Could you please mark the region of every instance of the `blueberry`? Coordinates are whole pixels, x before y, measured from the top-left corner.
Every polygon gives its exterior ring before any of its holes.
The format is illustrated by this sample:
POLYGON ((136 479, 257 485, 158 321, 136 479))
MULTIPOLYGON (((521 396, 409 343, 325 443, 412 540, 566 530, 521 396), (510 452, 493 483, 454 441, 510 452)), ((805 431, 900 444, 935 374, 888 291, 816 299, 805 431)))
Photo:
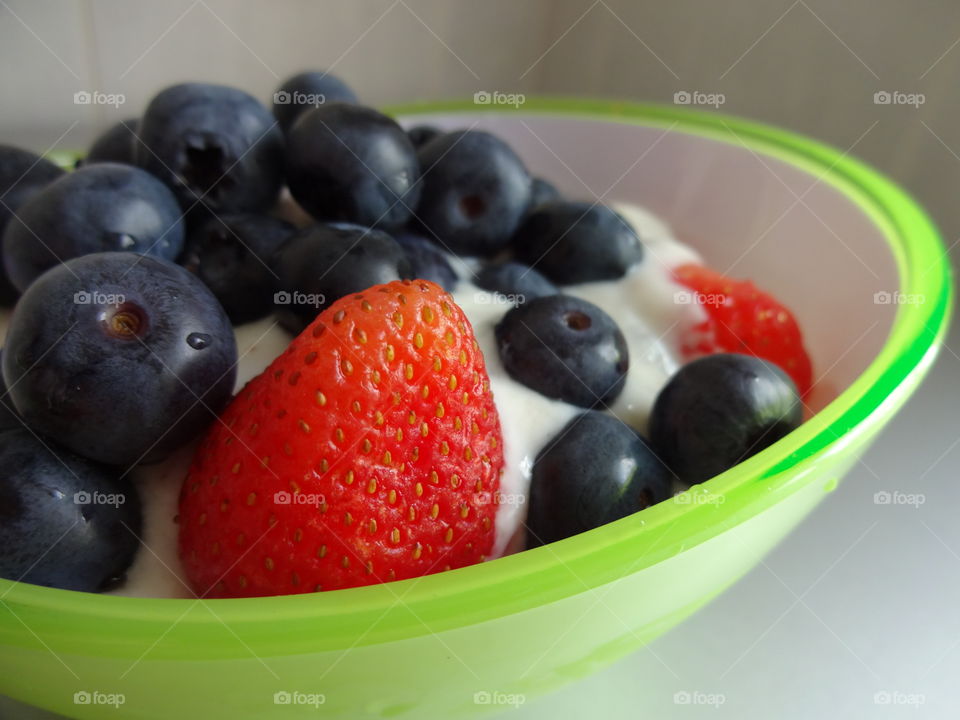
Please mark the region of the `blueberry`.
POLYGON ((475 284, 479 287, 486 290, 517 298, 519 302, 526 302, 538 297, 559 294, 559 289, 554 284, 538 272, 521 263, 510 261, 485 266, 478 273, 475 279, 475 284))
POLYGON ((407 134, 411 141, 414 147, 418 149, 429 141, 442 134, 441 129, 428 125, 418 125, 408 129, 407 134))
POLYGON ((681 367, 658 395, 650 416, 650 436, 654 446, 666 463, 683 482, 690 484, 700 483, 730 468, 770 445, 798 427, 802 419, 802 406, 794 383, 777 366, 752 356, 736 354, 717 354, 700 358, 681 367))
POLYGON ((62 589, 93 592, 109 589, 123 577, 131 564, 138 548, 142 522, 140 500, 133 485, 122 478, 121 471, 83 459, 22 428, 0 432, 0 577, 62 589))
POLYGON ((129 118, 113 125, 101 134, 93 143, 82 161, 82 166, 100 162, 111 162, 132 165, 137 165, 135 156, 137 143, 136 135, 139 124, 139 118, 129 118))
POLYGON ((158 177, 172 188, 184 209, 188 209, 201 202, 217 212, 260 211, 270 208, 276 201, 283 179, 283 134, 269 111, 251 95, 231 87, 199 83, 186 83, 167 88, 153 98, 141 119, 136 157, 139 165, 158 177))
POLYGON ((520 158, 502 141, 487 132, 464 130, 440 135, 419 148, 418 155, 423 174, 423 191, 416 218, 429 230, 428 235, 437 238, 452 251, 465 255, 493 255, 508 244, 530 202, 531 184, 529 175, 520 158))
POLYGON ((12 211, 16 211, 25 200, 47 185, 65 174, 63 169, 46 159, 32 152, 8 145, 0 145, 0 202, 0 230, 1 232, 12 211))
POLYGON ((583 202, 552 201, 533 209, 518 230, 513 240, 517 256, 559 284, 569 284, 618 279, 643 258, 643 246, 636 233, 619 214, 606 206, 583 202))
POLYGON ((345 295, 362 291, 371 286, 410 277, 411 268, 406 253, 392 237, 380 231, 349 224, 319 224, 301 230, 281 250, 276 268, 279 279, 276 312, 282 326, 295 334, 299 333, 326 307, 345 295))
POLYGON ((454 292, 459 278, 450 264, 450 256, 435 243, 424 237, 411 232, 402 231, 393 236, 397 242, 405 250, 410 266, 410 274, 408 279, 416 278, 429 280, 438 284, 449 292, 454 292))
POLYGON ((571 420, 537 455, 532 472, 527 523, 529 547, 550 543, 584 532, 635 513, 668 498, 671 493, 671 474, 641 437, 615 417, 596 411, 589 411, 571 420))
MULTIPOLYGON (((0 376, 0 431, 22 427, 22 423, 19 419, 17 414, 11 403, 6 385, 3 381, 2 376, 0 376)), ((2 367, 2 351, 0 351, 0 367, 2 367)))
POLYGON ((42 273, 60 262, 91 253, 110 251, 128 251, 174 260, 182 249, 184 233, 179 206, 168 188, 148 173, 136 167, 113 163, 99 163, 83 167, 55 181, 29 199, 10 222, 3 238, 4 264, 14 285, 22 291, 42 273))
POLYGON ((534 299, 508 311, 495 330, 500 357, 507 372, 515 380, 550 398, 556 398, 583 407, 590 408, 611 403, 622 391, 629 365, 628 350, 624 336, 612 318, 596 305, 576 297, 564 295, 551 295, 534 299))
MULTIPOLYGON (((64 171, 49 161, 31 152, 7 145, 0 145, 0 238, 2 238, 10 217, 31 197, 47 185, 63 175, 64 171)), ((0 262, 0 305, 12 305, 19 293, 10 281, 5 270, 0 262)))
POLYGON ((215 295, 234 324, 246 323, 268 315, 273 311, 277 277, 272 266, 281 247, 295 232, 294 226, 273 217, 253 214, 227 215, 211 217, 190 232, 182 264, 197 275, 215 295))
POLYGON ((532 177, 530 209, 532 209, 549 202, 558 201, 562 200, 562 196, 558 189, 550 182, 540 177, 532 177))
POLYGON ((342 80, 336 76, 325 72, 307 71, 290 77, 280 85, 273 97, 273 113, 283 131, 287 132, 301 114, 312 107, 334 102, 357 103, 357 97, 353 90, 342 80))
POLYGON ((67 262, 42 275, 22 296, 11 317, 3 359, 3 373, 14 406, 29 426, 79 454, 96 461, 123 466, 160 461, 176 448, 197 437, 229 402, 236 376, 237 348, 229 320, 211 292, 192 273, 170 262, 132 253, 90 254, 67 262))
POLYGON ((419 169, 414 148, 402 128, 392 119, 370 108, 346 103, 330 103, 303 113, 288 133, 286 161, 287 178, 291 193, 300 205, 316 219, 326 221, 344 221, 389 230, 398 228, 408 221, 420 195, 419 169))

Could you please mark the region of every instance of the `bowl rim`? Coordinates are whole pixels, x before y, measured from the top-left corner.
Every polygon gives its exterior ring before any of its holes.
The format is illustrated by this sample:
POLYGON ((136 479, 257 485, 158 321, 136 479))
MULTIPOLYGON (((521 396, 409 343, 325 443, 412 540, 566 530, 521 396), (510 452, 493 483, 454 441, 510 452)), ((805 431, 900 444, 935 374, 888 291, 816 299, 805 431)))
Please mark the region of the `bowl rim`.
POLYGON ((466 99, 387 107, 388 114, 410 120, 441 114, 545 115, 659 128, 740 146, 764 156, 773 157, 819 178, 857 205, 879 227, 895 257, 902 293, 923 294, 924 304, 899 304, 888 339, 865 371, 835 399, 796 430, 748 460, 690 491, 724 497, 725 503, 667 501, 618 521, 550 545, 482 564, 405 581, 321 593, 260 598, 204 600, 140 598, 87 594, 0 579, 0 607, 12 612, 23 628, 12 622, 3 635, 22 644, 44 643, 12 608, 29 608, 37 627, 56 634, 61 643, 101 655, 128 656, 138 641, 155 644, 177 624, 189 632, 174 632, 157 655, 177 658, 223 636, 209 632, 209 625, 243 626, 246 641, 260 653, 279 655, 369 645, 440 632, 520 612, 596 588, 651 565, 714 536, 742 521, 759 503, 772 504, 805 483, 815 458, 848 450, 857 439, 872 434, 910 394, 932 362, 949 326, 953 291, 947 252, 931 219, 908 194, 876 170, 832 147, 786 130, 724 114, 678 107, 606 100, 530 97, 519 108, 480 106, 466 99), (123 641, 113 644, 112 627, 122 628, 123 641), (281 631, 281 623, 292 623, 288 632, 281 631), (195 613, 191 604, 204 607, 195 613))

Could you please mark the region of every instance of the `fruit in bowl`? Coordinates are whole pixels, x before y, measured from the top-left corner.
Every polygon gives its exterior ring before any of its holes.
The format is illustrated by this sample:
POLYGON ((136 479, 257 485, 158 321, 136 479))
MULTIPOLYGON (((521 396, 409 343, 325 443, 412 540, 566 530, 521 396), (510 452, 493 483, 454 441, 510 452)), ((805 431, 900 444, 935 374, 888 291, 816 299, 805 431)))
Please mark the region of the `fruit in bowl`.
POLYGON ((425 280, 381 284, 335 302, 310 325, 268 369, 245 387, 202 442, 186 477, 180 503, 180 553, 193 586, 207 596, 238 596, 327 590, 419 576, 442 568, 461 567, 481 561, 494 550, 494 497, 503 465, 499 419, 481 355, 463 313, 444 291, 425 280))
MULTIPOLYGON (((935 343, 925 328, 943 332, 950 290, 944 273, 927 276, 929 303, 899 312, 871 302, 873 291, 918 291, 922 270, 942 262, 938 240, 921 213, 885 181, 818 146, 734 120, 738 135, 794 179, 831 167, 836 183, 812 189, 809 202, 879 256, 875 277, 864 277, 845 254, 798 216, 736 269, 781 300, 705 270, 700 252, 717 268, 733 266, 752 239, 730 208, 765 187, 756 217, 775 219, 789 200, 782 185, 741 163, 745 150, 724 136, 723 124, 696 114, 631 107, 611 116, 586 103, 571 113, 545 100, 516 113, 488 113, 458 106, 400 115, 408 126, 433 126, 433 138, 410 138, 418 158, 431 157, 430 144, 474 123, 574 199, 578 183, 611 191, 591 233, 556 231, 577 201, 534 196, 527 169, 526 208, 506 242, 489 238, 512 206, 487 188, 516 193, 518 166, 506 157, 485 170, 509 179, 478 189, 448 166, 431 182, 432 166, 420 167, 423 203, 431 186, 442 235, 423 217, 410 223, 403 241, 342 224, 355 216, 318 217, 326 239, 346 234, 361 249, 372 235, 388 253, 356 253, 340 274, 306 266, 312 252, 289 267, 304 273, 277 296, 283 313, 299 293, 300 334, 293 342, 268 319, 237 329, 241 379, 251 381, 207 429, 199 448, 183 447, 160 465, 133 470, 147 509, 144 540, 172 570, 182 600, 115 597, 9 583, 0 639, 9 650, 5 692, 74 714, 85 713, 63 697, 40 699, 23 679, 53 668, 36 639, 41 638, 67 662, 82 659, 94 686, 125 692, 128 712, 157 717, 223 712, 260 717, 279 715, 274 693, 323 693, 327 715, 461 714, 478 710, 472 694, 486 690, 532 694, 605 663, 674 624, 742 573, 822 497, 887 414, 932 358, 935 343), (827 282, 815 298, 796 270, 831 252, 828 270, 853 277, 867 302, 847 304, 844 329, 876 317, 880 329, 849 355, 816 317, 839 299, 827 282), (691 207, 675 202, 692 157, 710 172, 740 172, 739 181, 700 185, 691 207), (538 151, 530 131, 551 147, 565 148, 589 136, 596 155, 565 161, 581 180, 538 151), (649 166, 621 175, 623 147, 639 155, 659 136, 649 166), (186 665, 204 662, 221 693, 213 698, 186 665), (442 669, 451 681, 441 689, 425 683, 424 668, 442 669), (170 698, 154 680, 161 672, 186 691, 170 698), (373 698, 362 681, 372 671, 384 680, 373 698), (186 573, 175 572, 177 535, 186 573), (517 532, 526 513, 536 536, 517 532), (450 295, 422 271, 445 277, 450 295), (476 232, 491 207, 497 222, 476 232), (810 366, 830 370, 815 384, 810 366), (530 247, 550 257, 542 269, 530 247), (36 637, 16 623, 20 612, 36 637), (109 616, 109 632, 93 632, 109 616), (703 484, 673 496, 685 483, 703 484)), ((123 593, 149 575, 149 553, 140 552, 123 593)), ((263 262, 279 267, 296 237, 263 262)), ((143 327, 121 317, 121 333, 143 327)), ((309 126, 310 109, 292 127, 309 126)))
MULTIPOLYGON (((637 207, 634 222, 600 200, 572 201, 542 178, 536 182, 511 146, 489 131, 433 129, 431 138, 410 136, 396 121, 349 96, 308 107, 274 104, 287 136, 282 161, 292 196, 313 219, 300 228, 261 211, 279 198, 273 172, 281 163, 266 109, 237 89, 187 83, 160 91, 140 119, 109 130, 91 149, 94 159, 39 191, 12 217, 3 239, 4 267, 23 294, 10 321, 3 372, 11 403, 23 425, 82 458, 111 465, 136 478, 203 435, 180 484, 177 562, 169 569, 201 597, 234 597, 317 592, 403 579, 475 564, 512 550, 562 539, 638 512, 740 463, 801 424, 800 395, 811 389, 810 362, 792 312, 768 294, 710 270, 666 229, 648 239, 655 218, 637 207), (232 399, 239 353, 232 328, 272 314, 295 339, 232 399), (253 154, 270 169, 254 178, 257 165, 223 164, 253 141, 249 125, 230 119, 236 114, 256 122, 267 142, 253 154), (129 139, 136 132, 135 151, 123 162, 103 161, 129 139), (539 436, 520 433, 517 422, 539 409, 539 436), (525 499, 518 509, 501 508, 504 495, 525 499), (649 297, 636 303, 630 295, 642 284, 649 297), (685 287, 698 302, 676 302, 685 287)), ((30 562, 33 534, 12 535, 5 578, 20 581, 30 562)), ((323 78, 303 73, 280 86, 276 98, 306 97, 323 78)), ((140 560, 118 592, 139 592, 140 560)), ((148 495, 145 506, 152 517, 159 502, 148 495)), ((91 576, 88 587, 101 587, 107 579, 91 576)))

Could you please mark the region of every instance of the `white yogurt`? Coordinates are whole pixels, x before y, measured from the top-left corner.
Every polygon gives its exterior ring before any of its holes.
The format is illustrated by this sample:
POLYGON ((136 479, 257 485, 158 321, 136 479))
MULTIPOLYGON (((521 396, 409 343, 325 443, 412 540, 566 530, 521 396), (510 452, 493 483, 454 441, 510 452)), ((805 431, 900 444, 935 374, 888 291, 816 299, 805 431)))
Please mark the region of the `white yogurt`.
MULTIPOLYGON (((177 552, 178 527, 175 520, 178 510, 178 498, 183 479, 187 473, 195 446, 193 444, 180 449, 163 463, 135 468, 132 475, 142 498, 144 517, 141 547, 122 587, 115 590, 113 594, 142 597, 193 597, 181 568, 177 552)), ((285 350, 293 337, 278 326, 275 319, 271 317, 235 328, 239 356, 237 390, 265 370, 268 365, 285 350)))
MULTIPOLYGON (((700 308, 676 301, 675 293, 681 289, 670 278, 670 269, 684 263, 700 261, 696 253, 676 240, 667 226, 646 211, 634 206, 616 205, 616 209, 634 226, 645 243, 645 260, 619 281, 589 283, 563 289, 598 305, 617 321, 628 342, 630 365, 624 390, 610 410, 626 423, 644 432, 655 396, 678 365, 678 330, 700 320, 700 308)), ((501 364, 494 336, 494 327, 510 307, 470 283, 469 265, 462 265, 463 280, 453 296, 469 318, 483 353, 502 426, 505 467, 501 482, 502 500, 496 520, 495 556, 520 548, 532 465, 537 452, 582 409, 543 396, 510 378, 501 364)), ((114 594, 147 597, 192 597, 181 570, 177 554, 177 526, 174 521, 181 484, 194 448, 188 446, 160 465, 137 468, 133 473, 144 502, 143 544, 125 584, 114 594)), ((285 349, 291 337, 270 318, 236 328, 240 356, 238 388, 260 373, 285 349)))

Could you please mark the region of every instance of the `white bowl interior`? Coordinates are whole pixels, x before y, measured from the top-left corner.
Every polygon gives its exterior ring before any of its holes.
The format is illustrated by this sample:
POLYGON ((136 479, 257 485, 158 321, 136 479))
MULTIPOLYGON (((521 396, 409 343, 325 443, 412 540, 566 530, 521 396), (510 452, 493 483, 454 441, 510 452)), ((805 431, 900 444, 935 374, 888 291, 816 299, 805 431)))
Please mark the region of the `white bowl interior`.
POLYGON ((586 118, 514 113, 459 113, 418 115, 400 119, 405 126, 427 123, 446 129, 469 128, 488 130, 502 137, 519 153, 533 174, 544 176, 570 198, 633 202, 648 208, 670 224, 678 238, 697 249, 709 265, 736 278, 748 278, 780 298, 798 316, 814 366, 815 389, 806 402, 817 411, 851 383, 878 354, 890 330, 895 312, 899 279, 895 259, 881 230, 851 198, 822 178, 775 157, 746 147, 732 131, 727 142, 670 129, 586 118))

